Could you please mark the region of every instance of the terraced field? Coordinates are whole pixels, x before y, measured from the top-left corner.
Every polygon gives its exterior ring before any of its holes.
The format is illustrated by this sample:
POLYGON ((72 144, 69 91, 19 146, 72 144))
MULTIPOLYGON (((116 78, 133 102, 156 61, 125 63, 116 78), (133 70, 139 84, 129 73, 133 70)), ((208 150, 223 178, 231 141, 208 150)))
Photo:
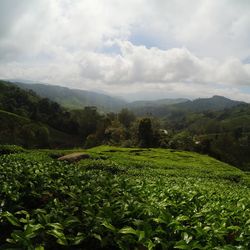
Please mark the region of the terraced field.
POLYGON ((87 150, 90 158, 74 163, 58 161, 58 157, 68 153, 82 150, 63 151, 47 150, 28 151, 16 150, 14 154, 1 154, 0 161, 0 249, 139 249, 250 249, 250 182, 249 175, 233 167, 209 157, 195 153, 160 149, 149 149, 121 148, 102 146, 87 150))

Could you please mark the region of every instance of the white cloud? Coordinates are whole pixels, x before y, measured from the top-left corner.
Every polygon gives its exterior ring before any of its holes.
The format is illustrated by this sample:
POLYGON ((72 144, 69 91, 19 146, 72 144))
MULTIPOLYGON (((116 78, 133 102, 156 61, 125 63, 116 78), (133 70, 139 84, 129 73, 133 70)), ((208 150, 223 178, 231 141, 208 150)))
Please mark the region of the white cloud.
POLYGON ((161 0, 157 1, 148 1, 148 13, 149 19, 144 19, 146 23, 143 26, 146 33, 151 33, 157 36, 162 40, 162 44, 167 43, 170 39, 180 46, 183 45, 195 53, 201 56, 207 56, 221 58, 231 56, 235 56, 240 58, 244 58, 250 54, 249 42, 250 38, 250 2, 247 0, 238 1, 232 0, 222 0, 218 1, 214 0, 191 0, 187 1, 177 0, 161 0))
POLYGON ((179 0, 160 0, 156 1, 146 0, 76 0, 72 1, 68 0, 1 0, 0 5, 0 78, 12 78, 27 79, 88 89, 102 89, 117 94, 137 92, 160 94, 166 90, 171 90, 172 95, 183 92, 183 96, 201 96, 205 93, 224 93, 228 95, 230 91, 241 98, 248 98, 247 94, 241 93, 238 86, 250 86, 250 64, 243 64, 242 60, 250 56, 250 2, 246 0, 239 1, 229 0, 191 0, 187 1, 179 0), (147 46, 153 41, 155 47, 147 46))
POLYGON ((187 83, 204 84, 217 83, 223 85, 250 85, 250 64, 243 64, 238 58, 230 58, 223 61, 219 61, 211 58, 199 58, 185 48, 175 48, 167 50, 161 50, 157 48, 147 48, 144 46, 136 46, 127 41, 117 41, 121 54, 108 54, 93 52, 83 52, 72 54, 61 50, 57 56, 56 52, 54 58, 50 63, 42 62, 44 63, 31 62, 26 64, 20 63, 15 63, 1 64, 0 73, 3 77, 7 78, 14 74, 17 77, 36 78, 41 81, 46 80, 50 82, 56 81, 71 82, 73 77, 89 82, 100 81, 105 84, 118 85, 122 84, 126 85, 143 83, 148 84, 161 83, 166 84, 173 83, 187 83))
POLYGON ((185 48, 177 48, 166 50, 161 50, 157 48, 151 48, 149 49, 144 46, 136 46, 127 41, 117 41, 122 53, 117 55, 108 55, 97 53, 92 53, 84 54, 80 66, 82 70, 82 77, 89 79, 99 79, 105 83, 114 85, 121 84, 127 85, 137 83, 174 83, 181 83, 179 82, 202 84, 218 83, 222 85, 250 85, 250 64, 243 64, 238 58, 229 58, 222 61, 216 60, 212 58, 199 58, 185 48))
POLYGON ((63 48, 70 52, 85 50, 93 50, 102 47, 103 42, 107 39, 119 37, 125 39, 130 35, 130 27, 135 20, 140 17, 133 11, 131 12, 130 6, 136 7, 141 0, 130 0, 125 2, 121 0, 116 1, 112 0, 105 1, 95 0, 87 0, 83 1, 79 0, 70 1, 66 0, 25 0, 21 1, 17 0, 1 0, 0 5, 0 31, 3 35, 0 34, 0 52, 2 60, 5 59, 14 60, 37 56, 42 52, 50 51, 51 47, 58 49, 63 48), (1 5, 7 6, 2 9, 1 5), (4 25, 5 31, 1 30, 4 25))

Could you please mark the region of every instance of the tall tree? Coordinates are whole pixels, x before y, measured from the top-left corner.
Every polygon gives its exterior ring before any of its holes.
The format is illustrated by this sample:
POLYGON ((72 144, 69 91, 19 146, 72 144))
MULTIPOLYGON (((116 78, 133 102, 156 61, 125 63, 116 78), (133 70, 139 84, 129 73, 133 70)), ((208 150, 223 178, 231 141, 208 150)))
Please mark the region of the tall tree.
POLYGON ((129 128, 132 122, 135 121, 136 118, 133 112, 132 112, 127 109, 123 109, 119 112, 118 117, 118 119, 121 124, 122 124, 127 128, 129 128))
POLYGON ((148 147, 152 146, 153 138, 153 131, 151 121, 149 118, 144 118, 140 121, 138 129, 138 133, 139 145, 142 147, 148 147))

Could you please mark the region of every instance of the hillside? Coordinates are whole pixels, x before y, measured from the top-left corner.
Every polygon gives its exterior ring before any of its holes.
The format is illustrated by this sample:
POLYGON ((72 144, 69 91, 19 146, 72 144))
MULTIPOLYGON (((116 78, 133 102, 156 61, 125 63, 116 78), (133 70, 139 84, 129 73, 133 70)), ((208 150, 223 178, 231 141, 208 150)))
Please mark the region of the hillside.
POLYGON ((1 120, 0 129, 0 143, 7 144, 16 144, 28 147, 61 147, 79 145, 79 138, 77 138, 76 129, 77 124, 72 115, 55 102, 40 97, 32 91, 26 91, 21 89, 16 86, 4 81, 0 81, 0 122, 1 120))
POLYGON ((33 91, 39 95, 39 96, 48 98, 60 104, 65 107, 72 109, 82 109, 86 106, 96 106, 100 111, 111 112, 116 112, 125 107, 127 103, 124 100, 114 97, 98 93, 84 90, 74 89, 59 86, 42 84, 30 84, 15 82, 16 85, 23 89, 29 89, 33 91))
POLYGON ((30 83, 14 82, 14 84, 24 89, 28 89, 33 91, 40 96, 48 98, 60 104, 65 107, 72 109, 81 109, 87 106, 96 106, 99 111, 110 112, 117 112, 124 108, 134 109, 136 108, 159 107, 163 105, 170 105, 185 102, 189 100, 183 98, 175 99, 161 99, 153 101, 141 100, 136 101, 129 103, 121 99, 114 97, 94 92, 83 90, 76 89, 72 89, 60 86, 44 84, 36 83, 30 83))
POLYGON ((186 115, 187 126, 192 126, 194 131, 204 133, 201 131, 207 129, 209 133, 230 132, 235 132, 239 129, 238 133, 250 133, 250 104, 246 104, 241 104, 234 107, 230 108, 220 111, 210 112, 212 111, 206 112, 194 113, 190 113, 186 115), (200 129, 198 128, 200 125, 200 129))
POLYGON ((174 99, 166 98, 167 99, 162 99, 150 101, 146 100, 140 100, 132 102, 127 105, 128 108, 136 108, 151 107, 155 107, 165 105, 170 105, 179 103, 183 103, 188 101, 188 99, 182 98, 178 98, 174 99))
POLYGON ((191 101, 185 98, 178 98, 174 99, 168 98, 151 101, 145 100, 140 100, 129 103, 121 99, 114 97, 94 92, 84 90, 74 89, 58 86, 45 84, 41 84, 14 82, 14 84, 25 90, 31 90, 41 97, 48 98, 53 101, 58 103, 65 107, 72 109, 82 109, 87 106, 95 106, 100 112, 118 112, 123 108, 128 108, 140 116, 149 115, 160 117, 164 117, 168 116, 173 112, 193 112, 214 111, 218 111, 234 107, 244 102, 231 100, 222 96, 214 96, 210 98, 201 98, 191 101))
POLYGON ((0 229, 3 229, 0 240, 0 249, 7 249, 104 249, 218 249, 249 249, 250 244, 249 231, 249 211, 250 201, 249 180, 248 176, 238 169, 209 157, 195 153, 162 149, 154 149, 122 148, 102 146, 85 151, 91 157, 73 164, 56 160, 57 157, 75 151, 26 151, 10 155, 0 155, 0 172, 5 178, 1 180, 0 197, 4 197, 4 201, 1 205, 1 212, 0 229))
POLYGON ((11 113, 6 111, 0 110, 0 144, 10 144, 21 145, 29 148, 44 147, 68 147, 80 144, 79 139, 76 137, 60 131, 40 122, 33 121, 28 118, 11 113))
POLYGON ((65 147, 80 146, 91 147, 104 144, 112 145, 152 147, 161 147, 195 151, 207 154, 245 170, 250 170, 250 157, 248 153, 250 149, 250 105, 218 96, 190 101, 183 99, 164 99, 156 101, 140 101, 130 104, 135 106, 134 110, 137 115, 125 108, 118 113, 99 113, 96 107, 83 107, 85 109, 69 110, 50 100, 39 96, 31 90, 25 90, 7 82, 0 81, 0 104, 2 127, 0 134, 0 143, 21 145, 27 147, 65 147), (21 119, 29 122, 20 123, 21 119), (144 118, 140 116, 149 116, 144 118))
POLYGON ((250 104, 243 103, 233 107, 218 111, 187 112, 172 111, 163 121, 166 130, 174 136, 168 138, 168 147, 201 152, 205 154, 208 154, 218 159, 229 163, 242 169, 250 171, 250 157, 249 153, 250 149, 250 104))
POLYGON ((158 105, 147 103, 147 106, 141 106, 137 105, 133 107, 132 105, 131 109, 138 115, 150 115, 162 118, 171 116, 172 114, 177 113, 197 112, 210 111, 221 111, 219 110, 229 109, 238 105, 243 104, 243 102, 237 101, 232 100, 221 96, 214 96, 210 98, 201 98, 193 100, 193 101, 182 99, 178 102, 178 98, 175 103, 167 103, 169 104, 159 103, 158 105))
POLYGON ((182 103, 176 105, 177 107, 183 109, 187 111, 195 112, 208 111, 206 110, 213 111, 217 111, 225 109, 228 109, 243 103, 243 102, 231 100, 222 96, 214 96, 210 98, 200 98, 195 100, 182 103))

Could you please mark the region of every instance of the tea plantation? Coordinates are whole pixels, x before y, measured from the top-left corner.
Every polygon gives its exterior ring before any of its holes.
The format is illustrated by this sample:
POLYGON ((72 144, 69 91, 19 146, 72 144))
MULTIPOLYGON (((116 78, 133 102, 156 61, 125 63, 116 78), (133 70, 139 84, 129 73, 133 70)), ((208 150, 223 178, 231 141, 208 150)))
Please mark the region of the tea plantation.
POLYGON ((76 163, 69 163, 57 160, 58 157, 74 151, 30 150, 14 149, 2 150, 0 157, 0 249, 105 249, 223 249, 227 250, 236 249, 250 249, 250 175, 238 169, 209 157, 195 153, 162 149, 149 149, 119 148, 102 146, 86 150, 91 158, 82 160, 76 163))

